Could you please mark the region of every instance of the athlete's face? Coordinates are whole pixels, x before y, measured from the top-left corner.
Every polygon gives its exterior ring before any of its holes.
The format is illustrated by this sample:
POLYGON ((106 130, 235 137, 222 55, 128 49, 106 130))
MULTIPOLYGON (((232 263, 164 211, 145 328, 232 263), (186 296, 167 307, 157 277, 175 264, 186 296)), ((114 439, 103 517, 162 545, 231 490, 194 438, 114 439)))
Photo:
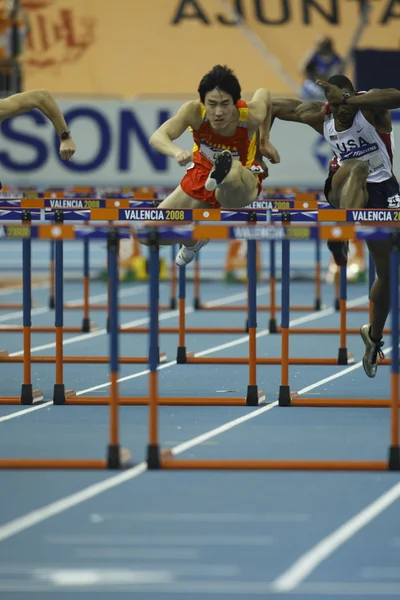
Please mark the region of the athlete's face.
POLYGON ((235 107, 232 96, 216 87, 215 89, 207 93, 205 97, 204 104, 209 121, 213 128, 217 130, 223 130, 231 120, 235 107))
MULTIPOLYGON (((331 110, 336 122, 342 126, 347 128, 351 127, 356 113, 358 109, 356 107, 345 104, 340 104, 330 103, 331 110)), ((343 91, 351 95, 349 96, 354 96, 355 94, 354 90, 343 89, 343 91)))

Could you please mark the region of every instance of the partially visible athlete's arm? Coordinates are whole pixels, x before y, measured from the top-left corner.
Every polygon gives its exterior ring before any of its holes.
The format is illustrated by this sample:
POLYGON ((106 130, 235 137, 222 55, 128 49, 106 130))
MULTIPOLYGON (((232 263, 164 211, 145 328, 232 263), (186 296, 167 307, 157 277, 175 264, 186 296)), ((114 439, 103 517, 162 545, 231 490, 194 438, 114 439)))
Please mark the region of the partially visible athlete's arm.
POLYGON ((44 90, 37 90, 20 93, 13 95, 5 99, 0 101, 0 120, 19 115, 34 109, 40 110, 51 122, 59 135, 67 130, 67 126, 63 114, 50 93, 44 90))
POLYGON ((302 123, 306 124, 312 127, 319 133, 323 134, 323 125, 325 113, 324 108, 324 103, 317 101, 308 101, 304 102, 294 99, 274 99, 272 106, 272 117, 287 121, 302 123))
POLYGON ((152 135, 149 140, 151 145, 158 151, 173 158, 177 159, 180 164, 187 164, 192 152, 184 151, 176 144, 173 141, 178 138, 190 127, 194 127, 198 123, 200 114, 200 105, 198 101, 189 101, 183 105, 173 117, 162 124, 152 135), (177 158, 183 154, 188 155, 182 162, 177 158))
POLYGON ((346 100, 346 104, 362 108, 377 108, 389 110, 393 109, 400 108, 400 91, 394 88, 387 88, 389 89, 371 90, 364 94, 351 96, 346 100))
POLYGON ((270 92, 264 88, 259 88, 254 94, 252 99, 248 105, 249 110, 248 117, 249 121, 248 125, 250 130, 258 129, 259 142, 258 147, 260 154, 269 158, 270 161, 274 164, 279 163, 280 161, 279 153, 269 140, 270 134, 272 110, 272 104, 270 92))
MULTIPOLYGON (((16 94, 0 101, 0 122, 8 118, 23 114, 33 109, 37 109, 45 115, 50 120, 59 136, 64 132, 68 131, 67 124, 61 111, 51 94, 45 90, 35 90, 16 94)), ((61 141, 60 150, 61 157, 65 160, 70 160, 76 149, 75 144, 70 136, 67 140, 61 141)))

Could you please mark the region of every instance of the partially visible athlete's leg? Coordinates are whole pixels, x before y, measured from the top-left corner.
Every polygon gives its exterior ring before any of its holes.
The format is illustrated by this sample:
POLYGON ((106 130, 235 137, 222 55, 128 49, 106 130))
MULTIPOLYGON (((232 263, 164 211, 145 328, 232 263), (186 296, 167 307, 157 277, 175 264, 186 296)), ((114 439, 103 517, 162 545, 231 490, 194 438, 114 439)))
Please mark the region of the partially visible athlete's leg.
POLYGON ((215 190, 216 198, 221 206, 228 209, 237 209, 242 208, 254 201, 258 194, 258 175, 243 166, 240 161, 232 159, 230 151, 225 150, 218 155, 205 183, 206 190, 215 190))
POLYGON ((238 209, 247 206, 256 199, 258 192, 258 185, 259 181, 257 175, 246 168, 238 161, 233 161, 232 167, 229 173, 216 191, 216 197, 221 206, 228 209, 238 209))
POLYGON ((367 241, 367 245, 375 267, 376 273, 376 277, 370 292, 370 298, 373 304, 373 311, 371 327, 371 337, 375 340, 379 341, 382 337, 384 328, 390 309, 390 263, 391 241, 367 241))
POLYGON ((365 344, 365 353, 363 359, 363 366, 366 373, 369 377, 374 377, 377 369, 377 360, 383 345, 382 339, 383 331, 390 309, 390 259, 391 245, 390 241, 367 241, 368 248, 375 266, 376 273, 376 277, 370 292, 370 297, 372 304, 372 322, 363 326, 360 331, 362 337, 365 344))
MULTIPOLYGON (((369 200, 366 182, 368 174, 368 165, 365 161, 355 160, 348 160, 345 164, 340 167, 332 177, 331 188, 328 194, 328 200, 335 208, 346 209, 357 209, 365 208, 369 200)), ((346 265, 349 245, 348 242, 336 241, 329 241, 327 245, 331 252, 337 265, 342 266, 346 265)))
MULTIPOLYGON (((172 193, 159 204, 157 208, 162 209, 198 209, 198 208, 202 209, 205 207, 205 203, 190 196, 183 191, 179 184, 172 193)), ((181 243, 188 247, 194 247, 198 242, 198 240, 186 240, 181 243)), ((166 241, 161 244, 164 245, 171 245, 177 242, 169 241, 171 242, 166 241)), ((144 245, 148 245, 148 240, 139 240, 144 245)), ((146 222, 144 226, 151 226, 151 222, 146 222)))
POLYGON ((350 208, 361 209, 367 206, 368 200, 368 193, 366 183, 368 172, 368 165, 365 161, 355 160, 349 160, 336 171, 332 178, 332 186, 328 196, 328 200, 334 207, 344 209, 350 208))

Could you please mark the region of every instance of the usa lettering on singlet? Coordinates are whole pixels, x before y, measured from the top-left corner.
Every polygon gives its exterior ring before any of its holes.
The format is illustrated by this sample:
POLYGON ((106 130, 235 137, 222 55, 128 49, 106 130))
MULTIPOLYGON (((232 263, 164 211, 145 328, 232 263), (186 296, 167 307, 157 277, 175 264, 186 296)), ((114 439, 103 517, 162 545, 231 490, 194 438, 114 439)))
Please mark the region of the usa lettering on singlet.
POLYGON ((389 133, 382 133, 377 131, 374 126, 368 122, 360 110, 356 114, 352 125, 349 129, 342 131, 336 131, 333 115, 329 112, 325 117, 324 126, 324 135, 325 139, 330 145, 337 159, 339 166, 343 165, 346 160, 355 159, 366 161, 369 167, 369 171, 367 181, 376 183, 388 180, 393 176, 393 167, 394 141, 393 132, 389 133))

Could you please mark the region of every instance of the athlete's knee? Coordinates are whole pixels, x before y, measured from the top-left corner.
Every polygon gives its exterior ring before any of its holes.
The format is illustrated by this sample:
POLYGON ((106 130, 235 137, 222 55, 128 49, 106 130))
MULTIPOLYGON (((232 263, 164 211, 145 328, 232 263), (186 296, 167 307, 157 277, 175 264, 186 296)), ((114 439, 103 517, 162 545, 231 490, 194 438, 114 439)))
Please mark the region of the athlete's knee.
POLYGON ((351 175, 352 177, 356 177, 360 179, 360 181, 365 182, 368 176, 369 171, 369 167, 367 162, 363 161, 356 161, 353 165, 351 169, 351 175))

